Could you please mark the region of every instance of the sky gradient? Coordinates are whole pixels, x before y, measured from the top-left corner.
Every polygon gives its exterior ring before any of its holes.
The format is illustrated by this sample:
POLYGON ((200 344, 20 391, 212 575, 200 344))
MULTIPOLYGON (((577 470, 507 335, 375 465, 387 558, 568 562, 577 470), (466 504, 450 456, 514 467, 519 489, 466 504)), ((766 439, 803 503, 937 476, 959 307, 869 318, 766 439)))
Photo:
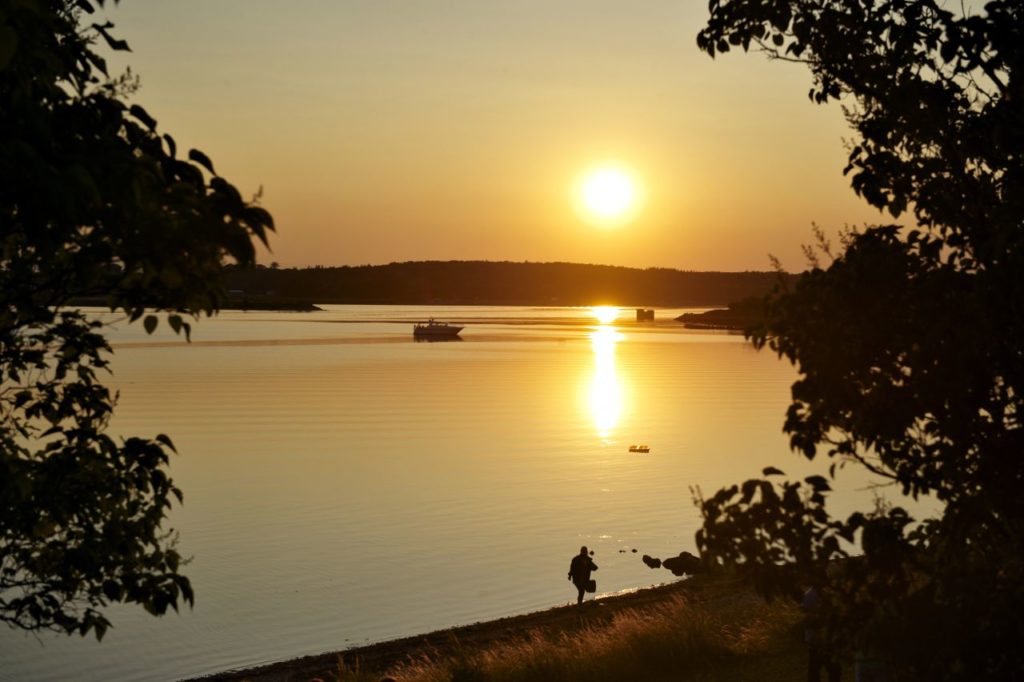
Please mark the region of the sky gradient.
POLYGON ((183 148, 199 147, 247 197, 263 186, 262 204, 274 214, 278 230, 260 261, 284 266, 376 264, 409 260, 457 259, 562 261, 699 270, 766 270, 772 253, 791 271, 805 266, 799 245, 810 242, 812 221, 832 234, 844 226, 886 221, 854 195, 842 173, 848 131, 838 106, 814 106, 806 96, 811 77, 802 66, 767 62, 761 55, 736 53, 713 60, 696 48, 695 37, 708 13, 703 0, 579 0, 498 2, 390 0, 272 2, 265 0, 127 0, 105 12, 134 50, 111 63, 131 66, 143 85, 135 98, 183 148), (643 185, 645 205, 631 224, 601 230, 581 219, 573 205, 572 188, 582 172, 605 160, 629 167, 643 185))

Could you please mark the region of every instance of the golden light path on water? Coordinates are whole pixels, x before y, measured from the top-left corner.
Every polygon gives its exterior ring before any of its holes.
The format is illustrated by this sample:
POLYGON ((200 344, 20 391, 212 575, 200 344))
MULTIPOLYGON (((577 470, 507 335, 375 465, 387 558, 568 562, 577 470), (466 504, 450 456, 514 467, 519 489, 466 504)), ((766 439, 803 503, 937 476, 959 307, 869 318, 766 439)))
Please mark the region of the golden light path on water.
POLYGON ((619 308, 608 306, 600 306, 592 309, 594 316, 602 324, 590 334, 591 344, 594 355, 594 370, 588 392, 589 409, 599 438, 607 440, 621 419, 623 408, 623 387, 617 372, 615 357, 616 344, 624 338, 611 324, 618 316, 619 308))

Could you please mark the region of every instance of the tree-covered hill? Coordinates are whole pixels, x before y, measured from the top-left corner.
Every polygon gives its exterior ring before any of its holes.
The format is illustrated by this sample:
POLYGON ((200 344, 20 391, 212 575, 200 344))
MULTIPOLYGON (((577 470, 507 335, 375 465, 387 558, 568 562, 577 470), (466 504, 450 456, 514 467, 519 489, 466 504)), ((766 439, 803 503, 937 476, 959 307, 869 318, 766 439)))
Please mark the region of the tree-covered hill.
POLYGON ((377 265, 331 267, 235 269, 228 273, 227 282, 231 289, 244 291, 247 295, 262 294, 305 299, 320 303, 397 304, 556 305, 587 305, 602 304, 666 306, 702 306, 722 305, 748 297, 768 293, 780 275, 772 272, 695 272, 661 268, 642 269, 590 264, 469 261, 418 261, 377 265))

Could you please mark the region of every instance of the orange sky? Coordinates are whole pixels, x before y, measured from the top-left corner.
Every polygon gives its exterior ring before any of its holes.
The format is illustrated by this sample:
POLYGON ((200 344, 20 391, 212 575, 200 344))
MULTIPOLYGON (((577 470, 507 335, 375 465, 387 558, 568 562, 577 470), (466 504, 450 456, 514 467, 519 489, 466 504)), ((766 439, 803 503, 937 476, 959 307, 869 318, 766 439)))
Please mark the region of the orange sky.
POLYGON ((249 196, 263 186, 263 204, 273 213, 279 229, 262 261, 288 266, 360 264, 429 259, 564 261, 704 270, 768 270, 768 253, 779 256, 788 270, 803 268, 800 244, 811 241, 812 221, 833 233, 846 224, 886 221, 854 195, 843 175, 847 129, 839 108, 812 105, 806 95, 811 79, 803 68, 741 53, 713 60, 697 50, 694 37, 706 18, 706 3, 698 0, 563 0, 500 2, 481 0, 305 0, 301 3, 259 0, 126 0, 106 12, 134 51, 123 60, 143 79, 138 99, 183 148, 197 147, 212 157, 218 170, 249 196), (615 229, 598 229, 581 220, 572 201, 573 184, 583 170, 606 159, 631 168, 644 186, 646 205, 632 223, 615 229))

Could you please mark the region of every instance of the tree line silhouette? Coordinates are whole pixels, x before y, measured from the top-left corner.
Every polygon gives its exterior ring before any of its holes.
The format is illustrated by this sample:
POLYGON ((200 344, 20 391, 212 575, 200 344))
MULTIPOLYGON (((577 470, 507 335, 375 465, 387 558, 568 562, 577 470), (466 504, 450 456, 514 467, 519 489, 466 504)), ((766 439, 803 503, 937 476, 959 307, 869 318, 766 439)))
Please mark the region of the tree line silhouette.
POLYGON ((225 281, 230 289, 251 295, 267 295, 325 303, 372 304, 533 305, 585 305, 602 304, 672 306, 704 306, 723 305, 752 296, 764 296, 784 275, 772 272, 698 272, 661 268, 643 269, 593 264, 471 261, 418 261, 377 265, 295 268, 229 268, 225 281))

